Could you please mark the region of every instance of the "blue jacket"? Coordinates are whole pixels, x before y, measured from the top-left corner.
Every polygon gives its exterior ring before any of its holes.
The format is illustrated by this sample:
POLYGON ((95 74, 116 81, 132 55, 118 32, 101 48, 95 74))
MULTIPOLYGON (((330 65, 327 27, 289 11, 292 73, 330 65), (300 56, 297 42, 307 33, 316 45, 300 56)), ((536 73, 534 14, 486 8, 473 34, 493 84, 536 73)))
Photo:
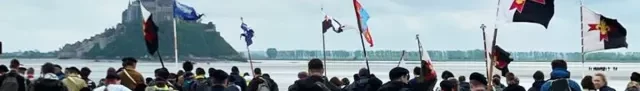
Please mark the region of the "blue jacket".
MULTIPOLYGON (((551 80, 565 78, 567 78, 569 82, 569 86, 572 91, 582 91, 582 90, 579 84, 573 80, 569 79, 570 75, 569 70, 568 72, 566 68, 554 68, 550 74, 551 78, 551 80)), ((540 91, 549 91, 551 86, 551 81, 546 81, 541 87, 540 91)))

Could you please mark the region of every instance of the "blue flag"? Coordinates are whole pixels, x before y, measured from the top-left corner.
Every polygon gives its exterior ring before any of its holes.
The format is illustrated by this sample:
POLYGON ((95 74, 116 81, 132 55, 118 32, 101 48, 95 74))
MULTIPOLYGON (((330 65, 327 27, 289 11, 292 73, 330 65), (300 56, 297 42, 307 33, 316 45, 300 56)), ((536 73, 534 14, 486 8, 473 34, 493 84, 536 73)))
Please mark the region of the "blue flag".
POLYGON ((203 15, 204 14, 200 14, 198 15, 193 7, 182 4, 176 1, 174 1, 173 9, 174 11, 174 16, 183 20, 192 21, 194 21, 200 19, 203 15))
POLYGON ((241 27, 244 32, 241 34, 242 35, 240 36, 245 38, 245 43, 246 41, 247 46, 249 46, 253 43, 252 39, 254 35, 254 30, 247 25, 248 24, 243 23, 242 22, 241 27))

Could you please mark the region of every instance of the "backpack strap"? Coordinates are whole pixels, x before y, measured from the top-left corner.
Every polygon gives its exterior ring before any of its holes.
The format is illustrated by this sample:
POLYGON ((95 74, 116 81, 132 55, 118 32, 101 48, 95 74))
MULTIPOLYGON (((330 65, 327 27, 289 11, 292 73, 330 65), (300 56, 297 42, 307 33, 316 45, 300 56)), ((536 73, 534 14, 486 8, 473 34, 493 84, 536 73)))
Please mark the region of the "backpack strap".
POLYGON ((130 75, 125 68, 123 71, 128 78, 135 84, 137 84, 137 83, 130 75))

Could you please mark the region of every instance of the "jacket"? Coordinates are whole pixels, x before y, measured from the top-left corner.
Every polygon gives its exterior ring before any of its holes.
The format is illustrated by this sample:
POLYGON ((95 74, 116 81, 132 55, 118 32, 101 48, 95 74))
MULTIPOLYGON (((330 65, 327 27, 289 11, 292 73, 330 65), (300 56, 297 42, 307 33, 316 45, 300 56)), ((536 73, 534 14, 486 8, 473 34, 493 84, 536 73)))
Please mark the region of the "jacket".
POLYGON ((525 88, 519 85, 510 85, 506 87, 505 87, 503 91, 526 91, 525 88))
MULTIPOLYGON (((378 78, 374 76, 369 76, 371 77, 361 77, 359 80, 355 81, 354 82, 354 83, 349 86, 347 90, 350 91, 376 91, 382 86, 382 82, 378 78)), ((421 87, 426 87, 424 86, 418 86, 421 87)), ((414 91, 416 91, 415 89, 414 91)))
POLYGON ((247 88, 246 80, 237 73, 231 73, 230 78, 234 80, 233 83, 240 87, 242 91, 243 90, 246 90, 247 88))
MULTIPOLYGON (((582 91, 581 86, 576 82, 574 80, 568 79, 570 76, 569 70, 568 72, 566 68, 554 68, 550 74, 551 78, 551 80, 560 79, 565 79, 565 77, 568 81, 569 88, 573 91, 582 91)), ((551 86, 551 81, 546 81, 541 87, 540 91, 549 91, 551 86)))
POLYGON ((409 91, 410 88, 409 88, 408 84, 407 84, 403 82, 397 81, 391 81, 389 82, 388 82, 381 86, 377 91, 409 91))
POLYGON ((340 91, 342 90, 338 87, 327 81, 324 77, 318 76, 311 76, 304 79, 299 80, 295 81, 293 85, 291 87, 290 85, 289 91, 325 91, 325 89, 327 89, 331 91, 340 91), (322 84, 324 85, 319 85, 317 84, 318 82, 322 84))
POLYGON ((96 86, 95 82, 88 78, 83 78, 81 79, 85 80, 86 84, 87 84, 89 89, 92 90, 98 87, 96 86))
POLYGON ((0 86, 2 86, 2 81, 3 83, 5 79, 10 77, 14 77, 15 78, 17 82, 19 87, 18 86, 18 91, 24 91, 28 90, 28 86, 29 82, 28 79, 27 79, 19 74, 15 71, 10 71, 10 72, 1 76, 0 77, 0 86))
POLYGON ((278 88, 277 84, 270 78, 261 76, 256 78, 255 78, 250 81, 246 91, 257 91, 260 84, 264 82, 268 82, 269 87, 270 91, 279 91, 278 88), (264 78, 262 79, 259 78, 264 78))
POLYGON ((71 73, 73 74, 67 74, 67 77, 62 80, 63 84, 66 86, 69 91, 79 91, 84 88, 87 88, 88 86, 85 81, 85 80, 82 79, 79 75, 80 74, 75 74, 71 73))
POLYGON ((135 89, 138 84, 146 84, 143 82, 145 82, 142 75, 134 69, 126 68, 122 71, 123 72, 118 73, 119 77, 121 80, 121 84, 132 90, 135 89))
POLYGON ((539 81, 534 81, 536 82, 532 83, 532 87, 531 87, 526 91, 540 91, 541 86, 546 82, 542 80, 537 80, 539 81))
POLYGON ((68 91, 62 81, 58 80, 58 76, 53 73, 48 73, 35 80, 31 86, 29 87, 29 91, 68 91))
POLYGON ((212 86, 211 91, 226 91, 226 88, 224 86, 216 85, 214 86, 212 86))
POLYGON ((424 78, 422 77, 415 79, 417 80, 415 84, 410 86, 412 91, 435 91, 433 90, 437 82, 437 78, 432 78, 429 80, 424 80, 424 78))
POLYGON ((616 90, 608 86, 604 86, 600 88, 599 91, 616 91, 616 90))

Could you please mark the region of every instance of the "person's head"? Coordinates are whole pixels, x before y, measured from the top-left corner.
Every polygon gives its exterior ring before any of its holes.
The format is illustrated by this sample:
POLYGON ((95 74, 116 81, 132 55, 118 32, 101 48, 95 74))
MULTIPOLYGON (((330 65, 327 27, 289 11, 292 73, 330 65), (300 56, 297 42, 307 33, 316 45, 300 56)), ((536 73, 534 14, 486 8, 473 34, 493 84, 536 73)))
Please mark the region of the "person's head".
POLYGON ((88 78, 92 71, 87 67, 83 67, 82 69, 81 67, 80 73, 81 77, 86 78, 88 78))
POLYGON ((444 71, 443 72, 441 76, 441 78, 446 80, 447 79, 451 78, 452 77, 456 77, 452 74, 454 73, 449 72, 451 71, 446 70, 444 71))
POLYGON ((308 73, 304 71, 302 71, 298 73, 298 77, 299 79, 303 79, 308 77, 308 73))
POLYGON ((602 73, 596 73, 593 78, 592 81, 593 79, 593 83, 596 89, 603 88, 601 87, 607 86, 607 81, 606 76, 602 73))
POLYGON ((420 67, 415 67, 413 70, 414 77, 418 77, 419 76, 421 72, 419 71, 421 70, 420 67))
POLYGON ((459 76, 458 78, 459 82, 466 82, 466 80, 465 76, 459 76))
POLYGON ((122 59, 123 65, 123 67, 127 67, 133 69, 135 69, 138 61, 134 58, 132 57, 126 57, 122 59))
POLYGON ((156 79, 157 78, 163 78, 168 79, 170 74, 168 71, 168 70, 161 68, 159 68, 154 71, 156 79))
POLYGON ((62 73, 62 67, 60 65, 54 64, 54 69, 55 73, 62 73))
POLYGON ((320 59, 314 58, 315 59, 311 59, 308 63, 308 71, 310 75, 315 76, 322 76, 324 72, 324 68, 323 63, 320 59))
POLYGON ((47 74, 48 73, 55 73, 56 72, 56 68, 54 64, 48 62, 44 64, 41 66, 41 73, 47 74))
POLYGON ((262 74, 262 72, 260 68, 254 68, 254 72, 256 77, 263 75, 262 74))
POLYGON ((501 80, 501 76, 497 74, 494 74, 492 77, 492 82, 496 84, 499 84, 501 80))
POLYGON ((26 72, 27 68, 23 67, 19 67, 18 69, 18 73, 23 74, 26 72))
POLYGON ((187 72, 191 72, 193 69, 193 63, 189 61, 185 61, 187 62, 184 62, 182 68, 187 72))
POLYGON ((350 82, 348 78, 344 78, 341 80, 345 86, 347 86, 351 83, 350 82))
POLYGON ((145 78, 145 80, 146 84, 150 84, 153 80, 153 78, 149 77, 145 78))
POLYGON ((182 76, 186 73, 182 70, 179 70, 177 73, 178 76, 182 76))
POLYGON ((358 74, 354 74, 353 76, 354 80, 354 82, 359 80, 360 78, 358 74))
POLYGON ((209 73, 209 77, 213 77, 214 76, 214 72, 217 70, 213 68, 209 68, 207 72, 209 73))
POLYGON ((447 80, 443 80, 440 84, 441 91, 457 91, 458 85, 458 81, 455 79, 449 79, 447 80))
POLYGON ((336 77, 332 77, 329 81, 336 86, 340 87, 344 85, 345 84, 341 81, 339 81, 341 80, 336 77))
POLYGON ((109 73, 111 74, 106 74, 108 75, 104 78, 106 78, 105 83, 108 84, 119 84, 120 83, 120 79, 118 75, 116 74, 109 73))
POLYGON ((238 68, 239 67, 233 66, 231 69, 232 72, 230 73, 235 74, 239 74, 240 72, 238 68))
POLYGON ((196 75, 200 76, 201 75, 203 75, 203 77, 206 73, 204 69, 199 67, 197 68, 196 69, 196 73, 195 71, 196 75))
POLYGON ((216 70, 214 73, 213 79, 214 78, 213 84, 215 85, 219 85, 226 86, 228 82, 227 78, 230 76, 224 71, 222 70, 216 70))
POLYGON ((589 75, 588 75, 584 77, 581 82, 581 85, 583 89, 595 89, 595 87, 593 81, 592 82, 593 77, 589 75))
POLYGON ((20 63, 19 60, 15 59, 12 59, 10 63, 10 68, 15 70, 19 68, 20 67, 20 63))
POLYGON ((35 72, 34 68, 30 67, 27 69, 27 74, 34 74, 35 72))
POLYGON ((507 80, 507 84, 510 85, 518 85, 519 83, 519 78, 515 76, 512 72, 508 72, 505 76, 506 80, 507 80))
POLYGON ((551 64, 553 70, 554 69, 559 68, 563 69, 567 69, 567 65, 566 61, 565 61, 561 59, 555 59, 557 60, 553 60, 551 64))
POLYGON ((117 74, 117 72, 115 68, 111 67, 110 66, 107 70, 107 74, 117 74))
POLYGON ((470 80, 470 84, 472 89, 485 89, 487 85, 488 84, 487 79, 484 75, 476 72, 475 72, 471 74, 470 74, 469 78, 470 80))
POLYGON ((367 76, 371 75, 369 70, 366 68, 361 68, 358 73, 358 75, 360 78, 365 77, 369 77, 367 76))
POLYGON ((8 67, 4 65, 0 65, 0 74, 5 73, 9 71, 8 67))
POLYGON ((544 73, 538 70, 539 71, 536 71, 533 75, 534 80, 544 80, 544 73))
POLYGON ((389 73, 389 77, 391 81, 400 81, 406 83, 408 83, 409 78, 410 74, 408 70, 404 68, 400 67, 396 67, 392 69, 391 70, 389 73))
POLYGON ((263 75, 262 76, 266 78, 270 78, 270 75, 267 73, 263 73, 263 75))
POLYGON ((77 68, 72 66, 73 67, 69 67, 65 69, 66 72, 64 73, 69 74, 79 74, 80 72, 81 71, 77 68))
POLYGON ((633 72, 630 77, 630 80, 633 81, 640 83, 640 73, 636 72, 633 72))
POLYGON ((251 75, 247 72, 246 71, 243 75, 244 77, 249 76, 251 75))

